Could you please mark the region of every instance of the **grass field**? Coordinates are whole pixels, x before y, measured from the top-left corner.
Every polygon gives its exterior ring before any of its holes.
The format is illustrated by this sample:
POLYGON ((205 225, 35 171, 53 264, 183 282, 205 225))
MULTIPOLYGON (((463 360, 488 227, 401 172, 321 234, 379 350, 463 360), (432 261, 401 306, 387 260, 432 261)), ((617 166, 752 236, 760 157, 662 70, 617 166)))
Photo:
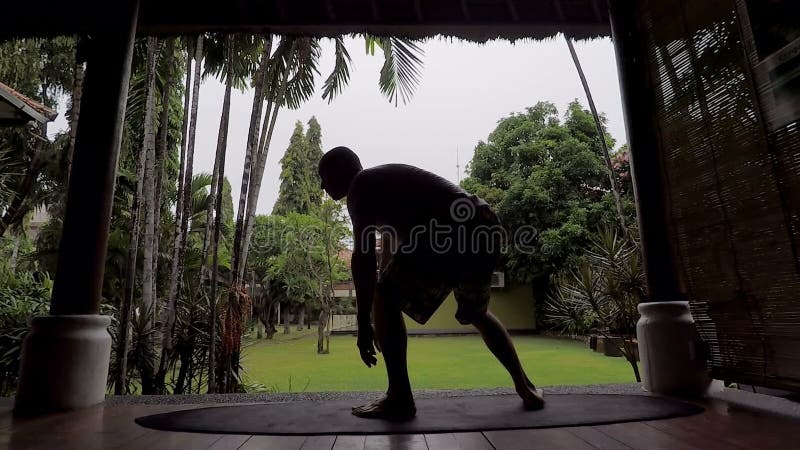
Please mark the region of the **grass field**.
MULTIPOLYGON (((377 367, 368 368, 361 362, 356 349, 355 336, 332 336, 329 355, 316 355, 316 330, 293 331, 290 335, 276 334, 273 340, 245 339, 242 363, 245 369, 245 381, 250 384, 257 383, 277 392, 304 392, 382 390, 386 389, 386 377, 382 359, 377 367)), ((506 372, 490 353, 478 335, 451 337, 409 337, 409 370, 413 389, 459 389, 513 386, 506 372)), ((585 344, 579 342, 534 336, 518 336, 513 339, 526 371, 537 385, 578 385, 634 382, 633 371, 623 358, 610 358, 590 351, 585 344)))

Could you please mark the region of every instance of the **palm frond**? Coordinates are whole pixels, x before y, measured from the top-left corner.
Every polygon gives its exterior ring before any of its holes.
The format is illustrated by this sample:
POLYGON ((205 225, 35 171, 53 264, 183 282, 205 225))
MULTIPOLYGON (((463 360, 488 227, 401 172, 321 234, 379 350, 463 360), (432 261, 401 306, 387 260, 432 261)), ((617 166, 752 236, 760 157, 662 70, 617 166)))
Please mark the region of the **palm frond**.
POLYGON ((316 77, 319 73, 318 65, 321 52, 318 39, 314 38, 300 38, 295 41, 294 49, 291 56, 292 60, 289 66, 290 73, 290 77, 287 83, 286 90, 284 95, 285 105, 292 109, 296 109, 313 96, 315 89, 315 81, 316 77))
POLYGON ((343 91, 344 87, 348 84, 350 76, 350 70, 351 58, 344 43, 344 39, 342 36, 335 38, 335 60, 334 67, 330 74, 326 79, 323 86, 322 98, 327 99, 329 103, 339 94, 343 91))
POLYGON ((397 105, 399 99, 405 104, 409 102, 421 78, 422 58, 424 53, 414 40, 402 38, 386 38, 366 35, 366 42, 367 52, 373 54, 375 46, 381 47, 384 54, 384 64, 380 71, 379 88, 389 101, 397 105))

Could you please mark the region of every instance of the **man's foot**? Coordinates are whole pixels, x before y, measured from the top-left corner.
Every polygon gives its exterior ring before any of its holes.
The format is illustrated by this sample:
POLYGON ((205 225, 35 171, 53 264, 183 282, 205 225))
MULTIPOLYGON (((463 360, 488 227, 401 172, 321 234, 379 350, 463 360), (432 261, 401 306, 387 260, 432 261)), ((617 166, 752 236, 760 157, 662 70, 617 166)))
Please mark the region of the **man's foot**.
POLYGON ((374 418, 392 421, 405 421, 414 418, 416 414, 416 409, 413 399, 405 400, 391 400, 386 397, 380 399, 364 405, 353 407, 352 414, 361 418, 374 418))
POLYGON ((543 408, 545 403, 542 389, 537 389, 531 384, 522 389, 518 389, 517 391, 523 401, 523 404, 526 410, 538 410, 543 408))

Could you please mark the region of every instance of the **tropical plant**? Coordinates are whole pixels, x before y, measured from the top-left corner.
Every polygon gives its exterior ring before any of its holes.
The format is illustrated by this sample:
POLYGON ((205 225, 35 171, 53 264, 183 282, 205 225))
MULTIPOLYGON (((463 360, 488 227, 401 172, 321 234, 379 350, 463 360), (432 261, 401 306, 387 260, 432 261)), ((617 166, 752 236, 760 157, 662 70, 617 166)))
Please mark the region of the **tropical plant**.
MULTIPOLYGON (((558 329, 571 334, 583 334, 587 332, 596 332, 607 338, 622 337, 620 350, 632 367, 637 383, 640 377, 636 360, 637 355, 633 341, 638 314, 637 307, 645 296, 646 288, 640 258, 641 253, 638 244, 631 238, 612 228, 606 228, 596 233, 591 239, 590 245, 586 248, 584 260, 565 270, 558 276, 545 307, 546 320, 558 329)), ((606 340, 610 343, 616 342, 611 339, 606 340)))
POLYGON ((194 152, 199 95, 201 68, 203 56, 203 35, 199 34, 194 40, 194 49, 191 40, 187 40, 186 45, 187 51, 184 99, 177 197, 175 213, 176 222, 172 258, 172 264, 169 280, 169 288, 166 302, 164 323, 167 335, 162 342, 162 352, 166 352, 167 356, 162 356, 159 372, 160 379, 165 370, 164 365, 169 357, 174 345, 173 334, 178 298, 180 294, 180 284, 183 278, 186 251, 189 229, 189 220, 193 210, 193 174, 194 152))
MULTIPOLYGON (((320 54, 319 39, 304 37, 282 37, 271 57, 266 47, 261 59, 262 63, 255 77, 255 87, 265 95, 267 104, 259 139, 256 147, 257 126, 262 100, 257 92, 255 96, 247 145, 239 205, 239 211, 245 211, 244 215, 237 218, 236 233, 234 239, 232 292, 243 292, 244 276, 259 194, 267 156, 277 115, 281 107, 297 108, 314 94, 320 54), (260 85, 264 81, 266 86, 260 85)), ((402 39, 365 36, 367 52, 373 53, 376 47, 382 48, 385 60, 379 82, 380 90, 397 105, 398 94, 404 103, 409 100, 419 79, 422 51, 413 41, 402 39)), ((330 102, 343 90, 349 80, 351 59, 341 36, 334 40, 335 63, 332 71, 323 84, 322 96, 330 102)), ((229 310, 226 317, 237 317, 242 315, 229 310)), ((225 364, 229 367, 237 366, 235 362, 225 364)), ((267 40, 271 48, 273 36, 267 40)), ((230 296, 229 306, 235 298, 230 296)), ((321 135, 317 142, 321 144, 321 135)))
POLYGON ((22 345, 23 341, 30 329, 30 320, 36 316, 48 314, 52 282, 46 274, 38 274, 39 279, 31 272, 15 273, 0 262, 0 331, 0 377, 0 396, 8 396, 13 394, 16 389, 18 377, 22 345))
MULTIPOLYGON (((0 185, 0 237, 12 226, 18 226, 29 212, 38 206, 43 206, 64 193, 63 163, 69 139, 58 140, 54 143, 47 139, 47 122, 36 126, 25 126, 0 130, 0 151, 14 163, 2 169, 0 184, 12 188, 4 193, 0 185)), ((74 39, 66 37, 48 39, 27 39, 11 40, 0 45, 0 80, 21 93, 49 107, 56 107, 65 92, 69 92, 73 85, 74 39)))

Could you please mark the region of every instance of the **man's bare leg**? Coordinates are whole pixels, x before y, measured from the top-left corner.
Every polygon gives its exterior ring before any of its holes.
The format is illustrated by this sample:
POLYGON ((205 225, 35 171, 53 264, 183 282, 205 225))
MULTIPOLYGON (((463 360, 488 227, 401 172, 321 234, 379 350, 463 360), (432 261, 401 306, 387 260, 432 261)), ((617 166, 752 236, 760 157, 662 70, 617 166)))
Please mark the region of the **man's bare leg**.
POLYGON ((489 349, 508 371, 512 378, 517 392, 522 399, 526 409, 539 409, 545 406, 541 390, 537 390, 535 386, 526 375, 523 369, 510 337, 505 328, 493 314, 487 311, 487 312, 474 318, 472 323, 480 332, 484 341, 489 349))
POLYGON ((358 417, 369 418, 378 418, 392 420, 407 420, 413 418, 416 413, 407 367, 407 333, 402 314, 400 310, 384 303, 382 297, 376 293, 373 302, 373 316, 375 320, 375 332, 378 348, 382 354, 386 367, 388 378, 388 390, 386 396, 373 402, 353 408, 352 413, 358 417))

